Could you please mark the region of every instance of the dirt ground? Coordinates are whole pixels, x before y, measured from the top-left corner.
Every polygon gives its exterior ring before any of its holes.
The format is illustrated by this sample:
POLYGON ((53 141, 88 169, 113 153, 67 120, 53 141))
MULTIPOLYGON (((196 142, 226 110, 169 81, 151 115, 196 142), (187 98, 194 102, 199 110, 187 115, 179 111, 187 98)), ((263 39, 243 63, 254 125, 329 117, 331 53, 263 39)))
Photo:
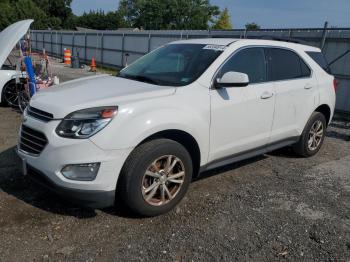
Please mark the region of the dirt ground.
POLYGON ((193 182, 186 197, 176 209, 168 214, 154 218, 136 218, 121 206, 105 210, 94 210, 84 209, 66 202, 33 184, 21 176, 19 160, 14 151, 21 119, 20 113, 10 108, 0 108, 0 261, 215 261, 350 261, 350 123, 339 120, 334 121, 328 131, 324 146, 318 155, 309 159, 298 158, 288 148, 236 164, 217 169, 203 174, 199 180, 193 182))

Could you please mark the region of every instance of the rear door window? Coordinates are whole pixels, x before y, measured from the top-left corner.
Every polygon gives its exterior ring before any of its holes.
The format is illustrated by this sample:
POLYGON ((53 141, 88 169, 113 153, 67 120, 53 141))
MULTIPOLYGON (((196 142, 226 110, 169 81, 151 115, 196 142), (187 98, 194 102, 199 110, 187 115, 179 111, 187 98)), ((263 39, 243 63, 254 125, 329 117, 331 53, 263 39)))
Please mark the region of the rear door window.
POLYGON ((276 48, 269 48, 268 54, 269 68, 269 79, 272 81, 278 81, 289 80, 307 77, 311 77, 311 70, 301 58, 294 52, 289 50, 276 48))

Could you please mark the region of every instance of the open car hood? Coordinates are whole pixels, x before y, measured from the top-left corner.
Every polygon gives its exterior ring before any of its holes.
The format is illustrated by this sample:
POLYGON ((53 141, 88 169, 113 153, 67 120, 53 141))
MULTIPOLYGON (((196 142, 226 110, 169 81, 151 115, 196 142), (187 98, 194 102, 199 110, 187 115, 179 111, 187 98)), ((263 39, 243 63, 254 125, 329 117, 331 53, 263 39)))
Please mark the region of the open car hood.
POLYGON ((24 20, 13 24, 8 27, 2 31, 1 30, 0 37, 0 68, 1 68, 13 49, 20 40, 26 33, 29 29, 30 25, 35 21, 33 20, 24 20))

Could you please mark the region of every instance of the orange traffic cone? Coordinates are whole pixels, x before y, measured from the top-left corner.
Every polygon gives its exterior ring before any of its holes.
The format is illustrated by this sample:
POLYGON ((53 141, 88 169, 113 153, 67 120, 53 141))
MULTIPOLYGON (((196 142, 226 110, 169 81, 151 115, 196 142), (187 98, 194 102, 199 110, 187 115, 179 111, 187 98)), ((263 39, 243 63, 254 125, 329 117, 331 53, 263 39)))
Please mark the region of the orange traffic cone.
POLYGON ((71 55, 72 57, 71 52, 69 49, 64 49, 64 64, 68 66, 72 65, 71 64, 71 55))
POLYGON ((96 72, 96 66, 95 59, 93 56, 91 62, 91 67, 90 71, 92 72, 96 72))

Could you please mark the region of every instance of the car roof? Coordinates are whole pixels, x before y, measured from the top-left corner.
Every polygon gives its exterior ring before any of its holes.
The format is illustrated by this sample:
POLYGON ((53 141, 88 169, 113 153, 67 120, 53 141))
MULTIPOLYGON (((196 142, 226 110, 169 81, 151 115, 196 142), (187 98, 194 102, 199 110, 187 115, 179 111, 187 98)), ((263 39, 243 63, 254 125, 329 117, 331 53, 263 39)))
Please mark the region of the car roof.
POLYGON ((307 45, 282 41, 271 40, 255 39, 245 39, 225 38, 205 38, 201 39, 193 39, 181 40, 170 43, 173 44, 194 44, 217 45, 223 45, 228 46, 234 43, 239 42, 243 44, 244 45, 250 45, 269 46, 289 48, 293 49, 300 50, 307 52, 318 52, 322 51, 319 48, 307 45))

